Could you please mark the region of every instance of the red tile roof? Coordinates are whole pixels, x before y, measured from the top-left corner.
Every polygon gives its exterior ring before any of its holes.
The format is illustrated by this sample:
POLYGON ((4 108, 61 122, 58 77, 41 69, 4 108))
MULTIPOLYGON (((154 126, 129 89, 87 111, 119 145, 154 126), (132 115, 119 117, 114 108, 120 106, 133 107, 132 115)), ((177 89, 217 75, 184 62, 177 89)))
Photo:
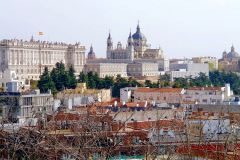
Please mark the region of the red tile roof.
POLYGON ((112 98, 110 101, 110 103, 115 102, 115 101, 120 102, 120 98, 112 98))
POLYGON ((196 104, 196 101, 183 101, 182 104, 196 104))
POLYGON ((183 88, 139 88, 134 92, 163 92, 161 93, 166 92, 182 92, 183 88))

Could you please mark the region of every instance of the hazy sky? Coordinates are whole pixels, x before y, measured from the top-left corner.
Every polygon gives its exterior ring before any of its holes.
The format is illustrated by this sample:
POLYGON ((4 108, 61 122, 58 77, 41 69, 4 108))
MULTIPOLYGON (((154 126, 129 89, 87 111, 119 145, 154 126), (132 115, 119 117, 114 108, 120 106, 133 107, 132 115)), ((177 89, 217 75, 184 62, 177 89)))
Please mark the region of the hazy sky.
POLYGON ((0 39, 30 39, 32 34, 37 41, 39 31, 43 32, 43 36, 39 36, 40 40, 46 41, 72 43, 80 41, 82 45, 86 46, 86 55, 92 42, 97 57, 106 57, 106 42, 110 28, 115 48, 118 41, 122 42, 125 47, 131 27, 132 33, 136 31, 137 21, 140 20, 140 25, 141 31, 147 38, 147 43, 151 44, 152 48, 161 47, 166 58, 190 58, 194 56, 215 56, 220 58, 224 49, 229 53, 232 42, 237 52, 240 52, 240 0, 117 0, 24 0, 0 0, 0 39))

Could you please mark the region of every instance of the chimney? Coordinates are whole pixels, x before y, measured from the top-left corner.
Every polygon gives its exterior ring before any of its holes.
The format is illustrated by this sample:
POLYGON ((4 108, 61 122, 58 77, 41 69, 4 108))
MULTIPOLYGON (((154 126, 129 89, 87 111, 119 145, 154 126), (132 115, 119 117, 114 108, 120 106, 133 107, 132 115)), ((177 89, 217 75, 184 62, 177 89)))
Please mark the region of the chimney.
POLYGON ((121 129, 122 126, 120 125, 122 125, 120 120, 118 123, 118 129, 121 129))
POLYGON ((198 116, 202 116, 203 114, 203 108, 198 108, 198 116))
POLYGON ((147 101, 145 101, 145 103, 144 107, 147 107, 147 101))
POLYGON ((154 100, 152 105, 155 106, 155 102, 154 100))
POLYGON ((123 123, 122 126, 122 130, 125 131, 125 123, 123 123))
POLYGON ((117 101, 114 101, 114 107, 118 106, 117 105, 117 101))
POLYGON ((123 101, 123 105, 125 105, 125 101, 123 101))

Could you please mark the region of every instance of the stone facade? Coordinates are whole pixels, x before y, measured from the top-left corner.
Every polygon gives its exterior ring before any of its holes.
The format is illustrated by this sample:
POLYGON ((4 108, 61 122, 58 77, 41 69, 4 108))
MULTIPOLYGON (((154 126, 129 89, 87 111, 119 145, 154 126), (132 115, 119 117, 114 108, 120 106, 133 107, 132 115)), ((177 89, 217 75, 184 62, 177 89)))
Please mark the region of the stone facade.
POLYGON ((92 71, 94 73, 98 73, 99 77, 103 78, 107 75, 116 77, 117 75, 121 75, 121 77, 127 77, 127 64, 125 63, 87 63, 84 67, 84 68, 83 72, 87 74, 88 72, 92 71))
POLYGON ((207 56, 209 57, 193 57, 192 60, 194 63, 207 63, 205 62, 212 63, 214 68, 214 69, 218 69, 218 61, 217 57, 213 57, 207 56))
POLYGON ((97 102, 103 102, 110 101, 112 96, 111 95, 111 90, 109 89, 87 89, 87 87, 86 83, 77 83, 77 87, 74 89, 68 89, 63 92, 65 93, 61 93, 61 92, 57 94, 57 98, 60 99, 71 99, 77 97, 93 97, 94 101, 97 102))
POLYGON ((127 75, 130 76, 158 76, 158 64, 156 63, 141 63, 137 64, 128 64, 127 67, 127 75))
POLYGON ((25 41, 16 39, 10 40, 3 39, 0 43, 0 71, 2 72, 7 69, 15 70, 18 78, 39 79, 39 77, 43 72, 45 67, 49 67, 50 72, 56 63, 62 61, 67 69, 68 69, 72 64, 77 74, 81 72, 86 62, 85 57, 85 47, 80 45, 80 42, 73 45, 69 44, 54 42, 56 43, 41 41, 35 41, 32 36, 31 41, 25 41))
POLYGON ((84 73, 86 73, 86 74, 91 71, 94 73, 98 73, 99 77, 103 78, 107 75, 116 77, 117 75, 121 75, 121 77, 134 76, 158 76, 158 64, 156 63, 132 63, 128 64, 124 63, 87 63, 84 68, 84 73))

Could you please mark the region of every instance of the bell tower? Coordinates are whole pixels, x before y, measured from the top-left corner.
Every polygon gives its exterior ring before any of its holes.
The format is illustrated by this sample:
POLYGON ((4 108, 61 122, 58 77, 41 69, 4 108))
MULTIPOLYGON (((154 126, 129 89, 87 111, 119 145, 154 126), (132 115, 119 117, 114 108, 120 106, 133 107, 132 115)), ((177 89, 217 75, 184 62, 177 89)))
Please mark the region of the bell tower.
POLYGON ((112 59, 111 54, 111 52, 113 48, 113 43, 110 33, 110 29, 109 32, 109 36, 107 40, 107 49, 106 58, 108 59, 112 59))
POLYGON ((128 45, 127 59, 129 59, 133 60, 134 58, 134 48, 133 39, 131 33, 131 29, 130 32, 128 39, 128 43, 127 47, 128 45))

